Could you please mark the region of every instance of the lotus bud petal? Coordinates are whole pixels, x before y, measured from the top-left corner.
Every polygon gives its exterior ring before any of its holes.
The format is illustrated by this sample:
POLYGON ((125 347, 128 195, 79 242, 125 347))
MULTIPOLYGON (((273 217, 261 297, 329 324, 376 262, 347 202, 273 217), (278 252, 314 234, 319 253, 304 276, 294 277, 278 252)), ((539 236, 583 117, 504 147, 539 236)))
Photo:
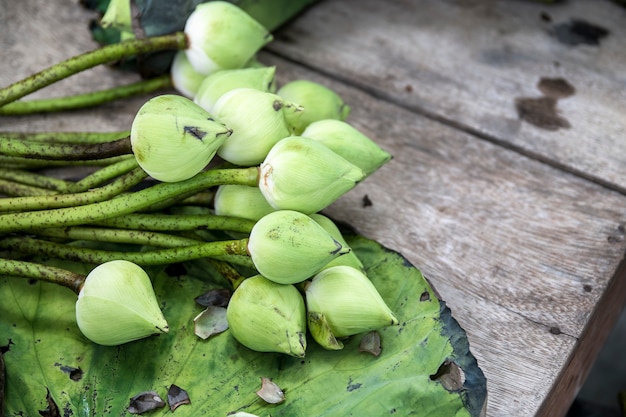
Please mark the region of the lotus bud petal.
POLYGON ((207 111, 213 114, 215 104, 220 97, 226 93, 237 88, 250 88, 271 93, 275 92, 275 67, 269 67, 245 68, 218 71, 205 77, 198 89, 194 102, 199 105, 207 111))
POLYGON ((161 95, 151 99, 140 108, 132 123, 130 139, 133 152, 141 168, 158 181, 170 182, 181 181, 192 177, 202 170, 211 161, 217 150, 230 135, 232 131, 190 100, 178 95, 161 95))
POLYGON ((109 346, 122 344, 156 334, 169 332, 168 325, 158 305, 150 279, 143 269, 134 263, 122 260, 116 260, 99 265, 88 274, 78 296, 76 304, 76 318, 79 329, 87 338, 96 343, 109 346))
POLYGON ((230 331, 234 338, 246 347, 259 352, 276 352, 283 353, 296 357, 304 357, 306 346, 306 328, 305 305, 302 296, 294 286, 277 284, 261 276, 257 275, 244 280, 235 291, 227 308, 227 319, 230 331))
POLYGON ((221 185, 218 188, 214 198, 214 206, 215 214, 225 216, 240 217, 255 221, 276 210, 270 206, 258 187, 252 187, 244 185, 221 185))
POLYGON ((299 211, 308 214, 320 211, 351 189, 361 180, 365 177, 365 173, 359 168, 335 153, 325 146, 311 139, 295 136, 291 136, 280 141, 274 146, 260 166, 260 175, 259 188, 271 206, 277 209, 287 209, 299 211))
POLYGON ((173 85, 177 91, 186 97, 193 99, 195 96, 201 84, 207 76, 196 71, 191 65, 184 51, 178 51, 175 55, 172 63, 170 72, 173 85))
POLYGON ((386 304, 370 280, 360 271, 354 268, 346 266, 337 266, 320 271, 306 287, 305 295, 308 313, 323 315, 331 329, 334 336, 338 338, 381 328, 385 326, 398 324, 398 320, 386 304))
MULTIPOLYGON (((349 248, 349 246, 345 240, 341 232, 333 221, 324 215, 317 213, 315 213, 308 215, 320 225, 336 240, 345 248, 349 248)), ((334 266, 343 265, 350 266, 359 270, 363 270, 363 265, 357 256, 355 252, 351 250, 350 252, 342 256, 336 258, 327 264, 324 269, 334 266)))
POLYGON ((132 20, 130 0, 111 0, 108 5, 104 14, 100 21, 100 24, 103 29, 114 29, 119 31, 120 41, 135 39, 132 26, 132 20))
POLYGON ((291 284, 301 282, 319 272, 328 262, 337 257, 349 252, 310 217, 301 213, 289 210, 282 210, 268 214, 258 221, 253 228, 249 237, 248 250, 255 266, 261 275, 273 281, 283 284, 291 284))
POLYGON ((317 312, 307 312, 307 324, 309 331, 317 343, 325 349, 330 350, 341 350, 344 346, 342 342, 336 338, 324 315, 317 312))
POLYGON ((296 80, 286 84, 278 90, 277 94, 284 98, 293 102, 297 103, 304 108, 304 114, 299 120, 295 133, 300 134, 310 124, 316 121, 328 119, 345 120, 348 116, 350 112, 350 108, 336 92, 321 84, 312 81, 304 80, 296 80))
POLYGON ((225 1, 212 1, 199 4, 187 19, 184 30, 189 42, 189 46, 186 50, 189 60, 198 73, 208 74, 217 70, 241 68, 266 44, 272 40, 272 34, 262 25, 237 6, 225 1))
POLYGON ((379 147, 377 144, 348 123, 342 121, 329 119, 315 122, 309 125, 302 134, 302 136, 313 139, 323 144, 344 158, 360 168, 368 175, 372 173, 387 162, 392 158, 390 154, 379 147))
POLYGON ((249 88, 238 88, 228 92, 220 97, 213 108, 213 115, 233 130, 233 135, 218 149, 218 155, 227 161, 237 165, 248 166, 256 165, 263 161, 270 150, 277 142, 291 134, 291 128, 285 115, 298 112, 298 108, 280 97, 274 94, 249 88))

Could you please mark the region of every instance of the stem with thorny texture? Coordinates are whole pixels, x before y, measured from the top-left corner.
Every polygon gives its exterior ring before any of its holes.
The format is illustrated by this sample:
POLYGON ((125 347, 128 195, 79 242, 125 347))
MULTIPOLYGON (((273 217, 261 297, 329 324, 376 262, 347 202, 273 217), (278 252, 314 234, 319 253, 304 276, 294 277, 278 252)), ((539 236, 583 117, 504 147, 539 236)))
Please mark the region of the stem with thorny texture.
POLYGON ((126 229, 161 231, 211 230, 221 230, 245 233, 250 233, 256 222, 252 220, 235 217, 204 214, 199 215, 151 214, 129 214, 98 222, 95 224, 111 227, 126 229))
POLYGON ((47 143, 6 138, 0 139, 0 154, 13 157, 30 158, 49 160, 47 159, 70 161, 100 159, 129 154, 133 154, 129 136, 115 141, 92 144, 65 144, 47 143))
POLYGON ((58 192, 67 192, 73 183, 48 176, 17 169, 0 168, 0 179, 10 181, 21 184, 58 192))
POLYGON ((234 184, 254 186, 258 185, 258 166, 248 168, 204 171, 187 180, 174 183, 161 183, 145 189, 131 193, 121 195, 116 198, 96 203, 73 207, 62 208, 53 210, 42 210, 0 215, 0 233, 19 231, 47 227, 56 227, 77 225, 96 222, 150 208, 157 202, 183 194, 223 184, 234 184))
MULTIPOLYGON (((148 175, 140 168, 135 168, 134 170, 118 178, 114 181, 106 185, 99 188, 84 192, 68 194, 40 195, 16 197, 0 199, 0 211, 39 210, 31 213, 35 213, 39 212, 50 213, 44 209, 63 208, 68 208, 101 202, 116 196, 141 182, 148 175)), ((30 212, 25 212, 22 214, 27 214, 30 212)))
POLYGON ((96 249, 90 249, 21 236, 12 236, 0 239, 0 248, 26 254, 35 254, 53 257, 65 260, 98 264, 114 260, 125 260, 144 266, 169 264, 204 258, 219 257, 223 255, 237 255, 244 256, 248 254, 247 250, 248 238, 234 240, 209 242, 179 247, 139 252, 111 251, 96 249))
POLYGON ((73 226, 71 227, 37 229, 30 232, 36 235, 74 240, 81 240, 98 242, 119 243, 150 246, 167 248, 196 245, 204 242, 202 240, 183 237, 169 234, 150 231, 88 227, 73 226))
POLYGON ((69 288, 77 294, 79 293, 85 279, 85 276, 59 268, 30 262, 7 259, 0 259, 0 275, 5 276, 13 276, 44 281, 62 285, 69 288))
POLYGON ((125 131, 109 132, 79 132, 75 131, 69 132, 8 132, 6 131, 0 132, 0 140, 6 139, 19 139, 39 142, 56 143, 63 143, 84 144, 108 142, 127 137, 130 135, 130 130, 125 131))
POLYGON ((121 59, 143 54, 164 50, 180 50, 188 48, 188 42, 186 36, 182 31, 167 35, 127 41, 102 47, 94 50, 71 58, 56 64, 6 87, 0 90, 0 106, 3 106, 29 94, 72 75, 98 65, 113 62, 121 59))
POLYGON ((58 112, 62 111, 79 109, 96 106, 119 99, 131 97, 137 95, 150 93, 162 89, 172 87, 172 82, 169 74, 154 78, 133 83, 128 85, 118 86, 105 90, 70 96, 27 101, 17 101, 7 104, 0 108, 0 115, 24 115, 28 114, 58 112))

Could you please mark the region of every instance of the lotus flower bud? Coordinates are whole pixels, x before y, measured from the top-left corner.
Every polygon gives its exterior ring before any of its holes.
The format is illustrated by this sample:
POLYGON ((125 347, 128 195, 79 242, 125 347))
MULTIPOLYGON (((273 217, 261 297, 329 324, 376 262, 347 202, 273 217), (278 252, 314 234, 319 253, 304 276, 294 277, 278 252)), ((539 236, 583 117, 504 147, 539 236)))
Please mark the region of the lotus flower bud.
POLYGON ((319 272, 328 262, 341 255, 348 253, 349 249, 345 248, 309 216, 290 210, 281 210, 269 214, 257 221, 250 234, 248 246, 248 251, 259 273, 268 279, 281 284, 292 284, 301 282, 319 272))
MULTIPOLYGON (((337 266, 323 270, 306 286, 305 295, 308 314, 314 318, 319 315, 324 317, 333 334, 337 338, 348 336, 367 331, 381 328, 385 326, 398 324, 398 320, 386 304, 370 280, 359 270, 346 266, 337 266)), ((316 340, 319 335, 312 334, 316 340)), ((324 345, 325 341, 323 338, 320 344, 324 345)))
MULTIPOLYGON (((325 216, 318 213, 314 213, 309 215, 309 216, 321 226, 336 240, 345 248, 349 248, 349 246, 338 228, 332 220, 325 216)), ((339 265, 343 265, 350 266, 359 270, 363 270, 363 265, 357 256, 355 252, 351 250, 350 252, 333 260, 323 267, 325 269, 339 265)))
POLYGON ((365 177, 365 173, 359 168, 335 153, 325 146, 311 139, 296 136, 292 136, 281 140, 272 148, 260 167, 260 175, 259 188, 271 206, 277 209, 286 209, 299 211, 308 214, 320 211, 351 189, 361 180, 365 177))
POLYGON ((207 75, 217 70, 241 68, 266 44, 272 40, 272 35, 267 29, 241 9, 231 3, 223 1, 212 1, 197 5, 187 20, 184 30, 189 42, 189 46, 186 52, 190 62, 197 72, 207 75))
POLYGON ((239 217, 257 221, 264 216, 274 211, 258 188, 244 185, 221 185, 217 190, 214 199, 214 209, 216 215, 239 217))
POLYGON ((200 85, 194 100, 195 103, 199 105, 207 111, 213 114, 215 104, 220 97, 226 93, 237 88, 252 88, 261 91, 275 93, 275 67, 269 67, 247 68, 218 71, 207 76, 200 85))
POLYGON ((140 108, 132 123, 130 139, 133 152, 141 168, 158 181, 170 182, 181 181, 192 177, 202 170, 214 156, 217 150, 230 135, 232 131, 190 100, 178 95, 161 95, 151 99, 140 108))
POLYGON ((172 83, 176 90, 183 95, 189 98, 194 98, 202 82, 207 76, 199 73, 192 67, 184 51, 178 51, 174 57, 170 70, 172 83))
POLYGON ((257 275, 244 280, 235 291, 231 298, 227 308, 227 319, 230 331, 236 340, 250 349, 261 352, 276 352, 283 353, 296 357, 304 357, 306 346, 306 317, 304 301, 300 293, 294 286, 277 284, 261 276, 257 275))
POLYGON ((250 166, 259 164, 266 156, 272 147, 280 140, 291 135, 292 129, 289 121, 295 118, 297 114, 301 114, 301 108, 290 103, 278 96, 270 93, 249 88, 238 88, 228 92, 220 97, 213 109, 213 115, 233 130, 231 137, 219 148, 218 155, 227 161, 237 165, 250 166))
POLYGON ((278 90, 277 94, 286 99, 298 104, 304 108, 304 114, 299 120, 295 133, 300 135, 305 128, 310 124, 316 121, 328 119, 345 120, 348 116, 350 112, 350 108, 337 93, 325 86, 318 83, 306 80, 296 80, 286 84, 278 90))
POLYGON ((333 151, 360 168, 368 175, 369 175, 391 159, 391 155, 379 147, 376 143, 347 123, 342 121, 329 119, 315 122, 309 125, 302 134, 302 136, 315 140, 325 145, 333 151))
POLYGON ((133 23, 130 0, 111 0, 108 5, 104 14, 100 21, 100 25, 104 30, 111 29, 119 31, 120 42, 136 38, 133 32, 133 23))
POLYGON ((96 343, 109 346, 122 344, 156 334, 168 332, 169 327, 158 305, 150 279, 141 267, 133 263, 122 260, 116 260, 99 265, 88 274, 78 296, 76 304, 76 320, 81 331, 87 338, 96 343))

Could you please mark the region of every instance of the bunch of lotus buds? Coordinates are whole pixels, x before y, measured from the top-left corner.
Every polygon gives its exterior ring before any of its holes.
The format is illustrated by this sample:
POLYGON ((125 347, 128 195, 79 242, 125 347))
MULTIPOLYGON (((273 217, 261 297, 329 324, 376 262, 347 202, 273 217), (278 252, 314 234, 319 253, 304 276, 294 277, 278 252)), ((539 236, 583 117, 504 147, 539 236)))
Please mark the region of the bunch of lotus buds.
MULTIPOLYGON (((271 40, 271 35, 259 24, 231 3, 217 1, 200 4, 189 18, 185 30, 191 46, 176 57, 171 71, 174 85, 182 95, 167 94, 154 97, 140 108, 133 121, 130 136, 133 154, 141 168, 156 180, 167 183, 186 181, 203 172, 216 156, 235 167, 258 167, 257 185, 223 184, 214 197, 215 214, 256 220, 246 249, 259 275, 245 279, 235 292, 228 306, 227 317, 232 335, 244 345, 254 350, 280 352, 299 357, 305 355, 307 327, 318 344, 329 349, 340 349, 343 337, 399 323, 364 272, 361 262, 351 250, 332 221, 319 213, 391 159, 391 155, 346 121, 351 109, 336 92, 316 82, 297 79, 277 88, 275 67, 262 65, 254 59, 256 52, 271 40)), ((145 274, 132 264, 117 263, 96 268, 87 279, 77 304, 77 317, 80 328, 91 340, 103 344, 116 344, 168 330, 145 274), (118 311, 114 319, 135 332, 104 338, 106 323, 97 320, 101 306, 112 303, 118 311), (111 277, 103 279, 105 269, 111 277), (126 298, 133 291, 133 301, 126 298)))

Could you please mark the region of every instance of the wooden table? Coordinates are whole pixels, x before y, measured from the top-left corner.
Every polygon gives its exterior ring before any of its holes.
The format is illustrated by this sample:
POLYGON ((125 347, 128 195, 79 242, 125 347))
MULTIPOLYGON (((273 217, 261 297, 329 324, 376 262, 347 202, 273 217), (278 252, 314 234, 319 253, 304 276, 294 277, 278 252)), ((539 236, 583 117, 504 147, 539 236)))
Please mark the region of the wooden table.
MULTIPOLYGON (((353 108, 349 121, 394 155, 393 160, 326 211, 335 218, 347 221, 364 235, 402 253, 429 278, 468 335, 472 350, 488 379, 489 401, 486 416, 564 416, 626 299, 626 279, 623 261, 626 243, 626 10, 609 1, 573 0, 553 6, 527 1, 326 0, 319 3, 277 33, 275 40, 261 57, 264 62, 277 65, 280 82, 300 78, 319 81, 338 91, 353 108)), ((5 85, 55 62, 95 47, 86 30, 91 15, 69 0, 49 2, 0 0, 0 85, 5 85)), ((0 130, 116 130, 129 128, 132 118, 146 96, 92 110, 32 118, 0 118, 0 130)), ((97 68, 33 95, 43 97, 108 87, 137 79, 133 75, 97 68)))

